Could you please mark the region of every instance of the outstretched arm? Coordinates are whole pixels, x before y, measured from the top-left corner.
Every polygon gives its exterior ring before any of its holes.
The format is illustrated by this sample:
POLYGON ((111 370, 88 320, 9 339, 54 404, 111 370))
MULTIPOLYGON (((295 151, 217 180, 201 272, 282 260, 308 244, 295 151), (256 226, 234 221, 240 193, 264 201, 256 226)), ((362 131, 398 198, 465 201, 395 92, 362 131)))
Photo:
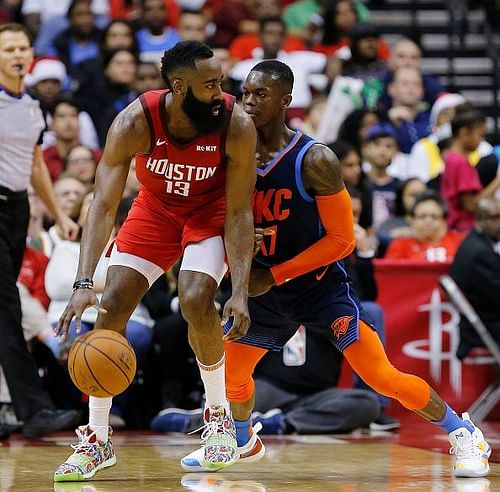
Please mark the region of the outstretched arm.
POLYGON ((222 323, 225 324, 230 316, 234 316, 233 325, 225 340, 233 340, 245 335, 250 323, 247 304, 248 290, 248 283, 253 253, 254 232, 253 227, 253 215, 251 207, 251 199, 255 187, 256 173, 255 153, 256 145, 256 131, 252 120, 236 105, 228 131, 226 147, 227 151, 226 186, 226 211, 224 240, 231 273, 232 285, 232 295, 225 305, 222 323))
POLYGON ((345 189, 341 175, 340 163, 334 153, 323 145, 314 145, 306 155, 303 165, 302 172, 303 183, 309 194, 315 197, 316 204, 322 224, 325 230, 325 235, 315 243, 293 258, 275 266, 268 270, 264 269, 252 271, 251 295, 260 295, 266 292, 274 285, 279 285, 287 281, 328 265, 349 255, 355 247, 354 228, 350 197, 345 189))
MULTIPOLYGON (((110 237, 114 223, 115 215, 122 196, 131 160, 136 152, 147 151, 149 144, 149 130, 140 104, 137 100, 119 114, 115 119, 108 133, 103 155, 97 168, 93 200, 90 206, 83 232, 80 250, 80 257, 76 280, 92 279, 98 261, 110 237)), ((83 310, 92 305, 98 306, 97 298, 90 288, 84 288, 75 290, 56 328, 56 333, 64 336, 71 320, 75 315, 78 327, 83 310)))

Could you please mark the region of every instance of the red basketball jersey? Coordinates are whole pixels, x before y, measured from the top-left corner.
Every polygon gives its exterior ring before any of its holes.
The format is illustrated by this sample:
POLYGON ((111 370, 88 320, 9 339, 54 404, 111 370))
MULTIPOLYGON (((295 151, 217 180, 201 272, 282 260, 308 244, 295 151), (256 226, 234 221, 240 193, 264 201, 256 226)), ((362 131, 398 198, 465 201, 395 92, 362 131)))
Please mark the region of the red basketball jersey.
MULTIPOLYGON (((136 153, 136 174, 141 186, 141 191, 149 192, 162 201, 165 205, 185 209, 194 209, 225 197, 225 145, 227 126, 222 130, 206 135, 197 137, 187 144, 180 144, 170 137, 166 123, 167 119, 165 101, 168 90, 148 91, 139 98, 150 127, 151 145, 148 154, 136 153)), ((234 97, 224 92, 224 97, 229 122, 234 105, 234 97)))

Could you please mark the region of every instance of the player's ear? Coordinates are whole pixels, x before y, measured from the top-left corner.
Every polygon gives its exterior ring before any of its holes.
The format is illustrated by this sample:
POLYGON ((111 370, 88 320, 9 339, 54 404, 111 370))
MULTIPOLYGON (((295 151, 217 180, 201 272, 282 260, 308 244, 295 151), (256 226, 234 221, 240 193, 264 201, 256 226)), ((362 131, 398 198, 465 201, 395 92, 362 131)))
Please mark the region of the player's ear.
POLYGON ((184 95, 185 91, 184 90, 184 82, 179 78, 175 78, 172 83, 172 90, 175 94, 180 95, 184 95))
POLYGON ((284 109, 288 108, 288 107, 292 101, 292 95, 290 94, 286 94, 284 97, 283 95, 282 104, 284 108, 284 109))

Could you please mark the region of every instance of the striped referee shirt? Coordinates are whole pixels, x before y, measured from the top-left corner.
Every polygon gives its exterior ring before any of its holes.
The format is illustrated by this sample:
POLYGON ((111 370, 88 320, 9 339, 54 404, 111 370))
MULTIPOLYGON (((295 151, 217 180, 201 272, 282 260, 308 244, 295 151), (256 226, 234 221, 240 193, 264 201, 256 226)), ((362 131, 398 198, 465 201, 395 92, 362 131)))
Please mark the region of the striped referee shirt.
POLYGON ((17 97, 10 94, 0 87, 0 185, 15 192, 26 190, 30 182, 34 155, 34 148, 40 141, 41 134, 45 127, 45 121, 38 101, 27 94, 17 97))

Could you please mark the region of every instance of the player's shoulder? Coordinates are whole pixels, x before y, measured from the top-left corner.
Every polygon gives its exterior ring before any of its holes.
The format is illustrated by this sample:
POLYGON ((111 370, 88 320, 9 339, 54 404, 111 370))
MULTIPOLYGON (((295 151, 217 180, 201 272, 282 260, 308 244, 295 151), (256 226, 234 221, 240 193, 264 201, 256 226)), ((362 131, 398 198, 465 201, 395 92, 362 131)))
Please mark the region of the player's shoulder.
POLYGON ((336 155, 328 146, 322 143, 312 140, 312 144, 305 154, 304 159, 304 165, 315 165, 323 163, 325 164, 336 165, 339 163, 338 157, 336 155))
POLYGON ((115 132, 119 132, 120 135, 126 136, 130 134, 136 135, 149 130, 146 116, 142 104, 137 98, 121 111, 118 114, 113 122, 112 126, 115 132))
POLYGON ((228 126, 228 139, 234 139, 239 140, 240 138, 244 138, 250 135, 256 135, 255 126, 251 118, 238 104, 234 104, 230 118, 228 126))

